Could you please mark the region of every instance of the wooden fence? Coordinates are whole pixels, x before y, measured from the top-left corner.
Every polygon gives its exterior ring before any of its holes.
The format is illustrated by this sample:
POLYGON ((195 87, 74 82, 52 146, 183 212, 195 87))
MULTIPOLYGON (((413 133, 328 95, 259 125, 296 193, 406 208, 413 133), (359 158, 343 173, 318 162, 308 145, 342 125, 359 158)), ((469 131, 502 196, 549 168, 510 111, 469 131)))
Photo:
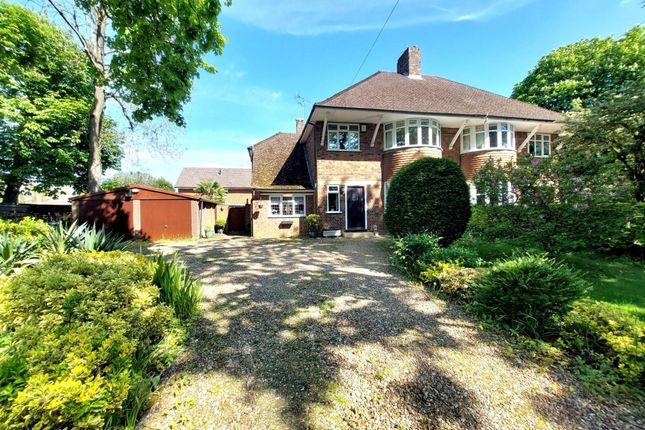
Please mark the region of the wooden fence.
POLYGON ((41 219, 49 222, 67 219, 71 217, 71 205, 58 205, 36 204, 20 204, 16 205, 0 204, 0 218, 7 219, 20 219, 29 216, 41 219))

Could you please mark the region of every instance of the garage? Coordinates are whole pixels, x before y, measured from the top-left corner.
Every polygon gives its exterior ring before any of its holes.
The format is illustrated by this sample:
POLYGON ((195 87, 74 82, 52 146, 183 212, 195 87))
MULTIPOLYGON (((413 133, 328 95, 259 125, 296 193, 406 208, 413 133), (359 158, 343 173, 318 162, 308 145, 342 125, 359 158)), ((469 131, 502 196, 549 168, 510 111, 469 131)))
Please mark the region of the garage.
POLYGON ((216 203, 202 198, 147 186, 131 185, 126 187, 78 196, 71 198, 73 219, 81 223, 85 222, 102 226, 115 233, 130 237, 151 240, 186 238, 199 238, 207 230, 214 231, 216 203))

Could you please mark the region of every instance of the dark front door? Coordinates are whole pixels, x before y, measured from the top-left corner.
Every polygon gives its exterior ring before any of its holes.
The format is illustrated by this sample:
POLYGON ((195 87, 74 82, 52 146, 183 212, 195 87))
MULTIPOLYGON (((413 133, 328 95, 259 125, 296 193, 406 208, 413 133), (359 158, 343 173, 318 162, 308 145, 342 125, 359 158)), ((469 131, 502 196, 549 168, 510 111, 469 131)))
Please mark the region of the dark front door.
POLYGON ((365 217, 365 188, 362 186, 348 186, 346 190, 347 208, 346 206, 347 230, 366 230, 365 217))

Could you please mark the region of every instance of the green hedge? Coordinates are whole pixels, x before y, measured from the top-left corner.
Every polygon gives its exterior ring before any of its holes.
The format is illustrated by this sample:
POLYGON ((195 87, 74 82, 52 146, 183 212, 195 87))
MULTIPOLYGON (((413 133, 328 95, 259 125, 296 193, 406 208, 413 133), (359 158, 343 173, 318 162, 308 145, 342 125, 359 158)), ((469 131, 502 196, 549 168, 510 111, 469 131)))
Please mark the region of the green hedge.
POLYGON ((145 401, 139 396, 148 392, 154 376, 169 364, 176 354, 183 335, 171 308, 159 302, 159 288, 152 284, 152 268, 144 256, 125 252, 97 253, 93 252, 53 256, 2 282, 0 290, 0 322, 4 329, 0 337, 0 422, 11 428, 98 428, 126 423, 132 425, 145 401))
POLYGON ((426 233, 439 237, 443 246, 447 246, 461 236, 466 229, 471 212, 469 189, 461 168, 451 160, 431 158, 427 157, 416 161, 406 166, 394 175, 389 186, 384 221, 387 229, 393 236, 402 236, 407 234, 426 233))

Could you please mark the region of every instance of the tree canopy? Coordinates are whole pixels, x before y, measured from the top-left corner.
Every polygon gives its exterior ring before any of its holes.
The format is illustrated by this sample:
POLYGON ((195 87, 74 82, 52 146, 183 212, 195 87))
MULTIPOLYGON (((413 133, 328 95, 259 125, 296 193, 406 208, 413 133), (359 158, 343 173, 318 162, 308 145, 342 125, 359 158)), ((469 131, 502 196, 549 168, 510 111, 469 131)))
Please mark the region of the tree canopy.
POLYGON ((217 203, 224 203, 227 192, 219 183, 215 181, 203 180, 195 187, 195 192, 208 199, 217 203))
POLYGON ((582 107, 591 107, 595 101, 605 93, 618 91, 625 83, 640 80, 645 76, 645 27, 637 25, 625 33, 623 37, 616 39, 611 37, 586 39, 558 48, 540 59, 538 63, 525 79, 515 85, 511 97, 557 111, 570 111, 578 100, 582 107))
POLYGON ((153 175, 143 172, 119 172, 111 178, 102 182, 101 189, 106 190, 110 190, 123 187, 130 185, 144 185, 174 191, 173 184, 163 178, 154 177, 153 175))
MULTIPOLYGON (((29 183, 34 190, 55 195, 63 186, 72 185, 79 191, 86 190, 88 153, 87 120, 92 98, 92 70, 86 57, 69 36, 37 14, 20 6, 0 1, 0 183, 4 184, 3 201, 7 203, 17 203, 20 190, 29 183)), ((101 148, 105 168, 118 166, 121 153, 118 143, 119 137, 114 131, 114 123, 107 121, 103 123, 104 132, 101 148)))
POLYGON ((231 0, 159 0, 152 2, 125 0, 41 0, 44 4, 49 4, 76 37, 82 49, 93 66, 93 91, 94 97, 89 118, 89 151, 88 184, 91 191, 98 191, 101 173, 100 135, 106 101, 112 99, 118 103, 131 125, 157 117, 163 117, 180 126, 185 125, 181 112, 183 104, 189 100, 194 78, 198 76, 200 68, 209 71, 215 71, 213 67, 205 63, 202 58, 207 53, 221 54, 225 41, 217 19, 223 3, 229 5, 231 0))

